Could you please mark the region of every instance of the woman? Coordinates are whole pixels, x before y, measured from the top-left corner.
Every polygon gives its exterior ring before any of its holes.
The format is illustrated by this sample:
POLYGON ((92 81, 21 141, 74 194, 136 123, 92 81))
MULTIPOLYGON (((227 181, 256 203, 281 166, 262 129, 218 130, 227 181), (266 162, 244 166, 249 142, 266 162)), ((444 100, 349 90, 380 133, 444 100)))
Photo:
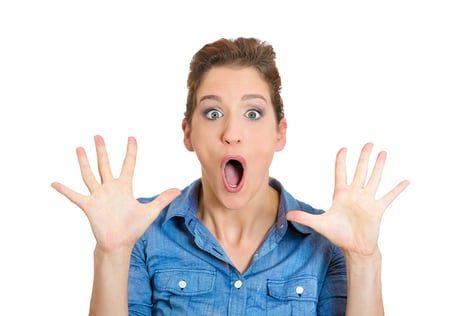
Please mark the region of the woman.
POLYGON ((341 149, 336 157, 335 184, 332 206, 324 213, 292 197, 277 180, 270 178, 269 169, 275 152, 285 148, 287 123, 280 94, 281 82, 272 45, 252 38, 239 38, 234 40, 221 39, 206 45, 195 54, 190 65, 187 106, 182 124, 185 148, 196 153, 201 165, 201 177, 182 190, 170 189, 155 197, 136 200, 133 196, 132 182, 137 150, 135 138, 129 137, 126 155, 120 176, 113 178, 103 138, 94 136, 101 184, 96 180, 89 165, 84 149, 78 147, 77 154, 83 179, 90 192, 90 196, 81 195, 58 183, 51 184, 55 189, 80 207, 88 217, 97 242, 94 254, 94 279, 90 315, 157 315, 380 315, 384 314, 381 290, 381 255, 377 244, 381 217, 388 206, 410 183, 404 180, 381 199, 375 199, 386 157, 386 152, 379 152, 371 177, 366 179, 372 144, 368 143, 363 148, 352 183, 348 184, 346 178, 346 148, 341 149))

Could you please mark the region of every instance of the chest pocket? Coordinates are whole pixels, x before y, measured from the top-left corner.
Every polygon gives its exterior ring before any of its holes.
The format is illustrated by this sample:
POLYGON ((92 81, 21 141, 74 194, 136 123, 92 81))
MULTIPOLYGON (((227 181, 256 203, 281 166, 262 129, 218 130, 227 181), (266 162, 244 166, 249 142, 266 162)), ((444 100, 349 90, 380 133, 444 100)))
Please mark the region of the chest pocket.
POLYGON ((209 314, 214 306, 215 298, 214 288, 216 276, 216 272, 207 270, 168 269, 170 270, 157 270, 154 275, 152 282, 153 290, 153 308, 156 312, 160 311, 167 315, 191 315, 190 310, 197 310, 201 311, 203 315, 209 314))
POLYGON ((267 315, 316 315, 317 310, 318 292, 318 283, 316 278, 311 276, 304 276, 302 277, 294 278, 287 280, 268 280, 267 285, 267 290, 268 294, 267 301, 267 315))

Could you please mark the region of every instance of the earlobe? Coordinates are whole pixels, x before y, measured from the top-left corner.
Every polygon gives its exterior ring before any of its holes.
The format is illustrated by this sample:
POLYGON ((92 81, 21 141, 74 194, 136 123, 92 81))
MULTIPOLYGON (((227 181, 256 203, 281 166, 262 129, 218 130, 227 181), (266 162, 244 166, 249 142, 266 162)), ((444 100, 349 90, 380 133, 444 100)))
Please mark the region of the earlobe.
POLYGON ((276 148, 276 152, 283 150, 286 144, 286 136, 287 126, 287 122, 285 118, 282 118, 278 125, 278 130, 276 148))
POLYGON ((182 124, 182 128, 184 135, 184 144, 187 150, 190 151, 194 151, 194 149, 193 149, 190 137, 190 125, 186 119, 183 119, 182 124))

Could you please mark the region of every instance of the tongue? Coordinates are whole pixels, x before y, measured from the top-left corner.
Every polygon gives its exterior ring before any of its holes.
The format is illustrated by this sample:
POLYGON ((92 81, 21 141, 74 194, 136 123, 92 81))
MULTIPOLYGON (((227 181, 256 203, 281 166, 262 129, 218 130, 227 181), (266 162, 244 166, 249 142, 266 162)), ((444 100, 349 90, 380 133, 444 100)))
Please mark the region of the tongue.
POLYGON ((228 163, 225 168, 225 174, 227 182, 231 187, 236 187, 240 181, 241 177, 241 171, 232 163, 228 163))

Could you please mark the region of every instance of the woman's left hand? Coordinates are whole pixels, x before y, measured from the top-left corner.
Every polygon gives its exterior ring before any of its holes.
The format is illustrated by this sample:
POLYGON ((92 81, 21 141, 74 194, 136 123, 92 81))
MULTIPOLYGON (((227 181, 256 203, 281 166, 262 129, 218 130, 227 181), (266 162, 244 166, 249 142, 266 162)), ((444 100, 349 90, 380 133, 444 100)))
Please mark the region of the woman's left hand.
POLYGON ((378 249, 378 241, 381 219, 386 209, 409 184, 407 180, 401 182, 381 198, 375 198, 381 179, 387 154, 383 151, 379 153, 376 162, 369 179, 367 178, 369 159, 374 144, 368 143, 362 149, 354 177, 351 184, 347 184, 346 161, 346 148, 340 149, 336 157, 335 174, 335 185, 332 205, 324 214, 316 215, 301 211, 289 211, 286 219, 308 226, 323 235, 345 252, 352 253, 362 256, 372 256, 378 249))

